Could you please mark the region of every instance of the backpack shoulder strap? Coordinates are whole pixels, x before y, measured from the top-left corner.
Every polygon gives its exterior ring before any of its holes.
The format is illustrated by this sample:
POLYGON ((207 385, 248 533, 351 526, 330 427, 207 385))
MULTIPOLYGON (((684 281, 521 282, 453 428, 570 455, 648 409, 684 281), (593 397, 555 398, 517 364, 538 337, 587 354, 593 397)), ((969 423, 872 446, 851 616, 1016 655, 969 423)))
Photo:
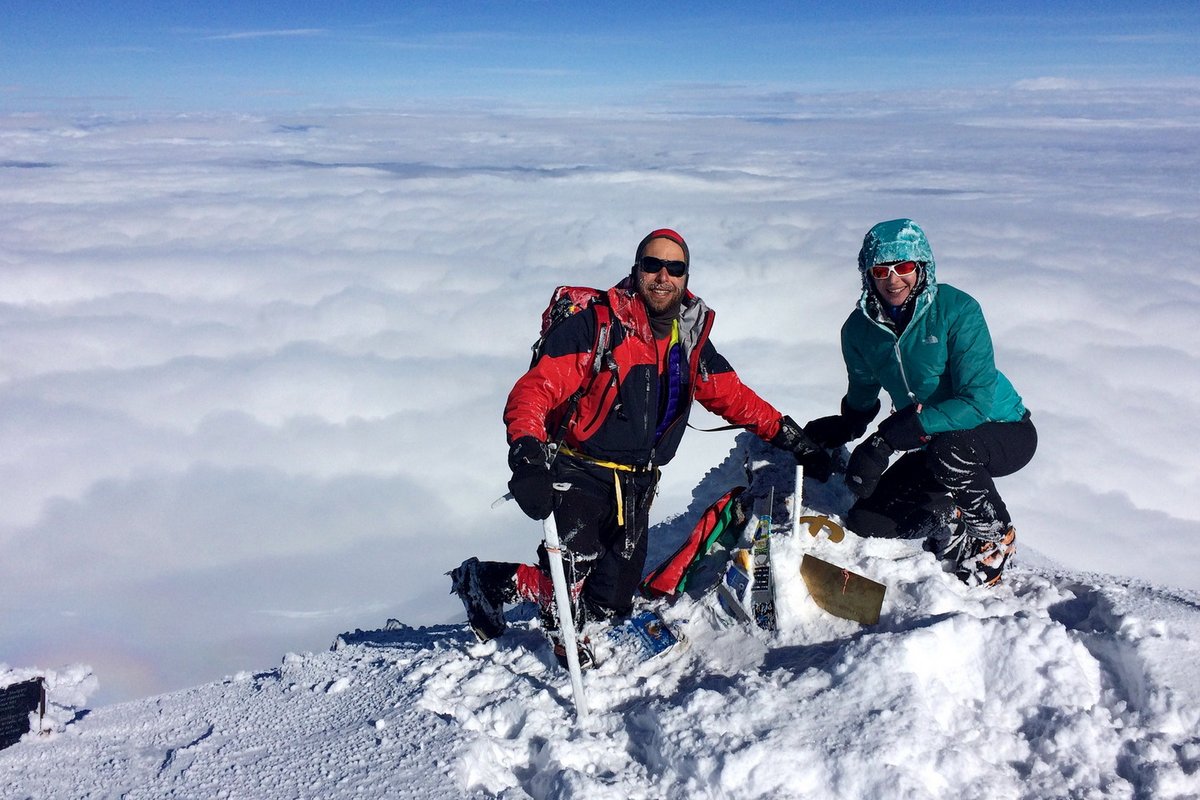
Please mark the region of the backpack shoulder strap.
POLYGON ((592 350, 592 375, 598 374, 604 367, 604 362, 611 353, 613 320, 612 311, 606 294, 601 294, 592 305, 595 317, 596 330, 592 350))
POLYGON ((555 451, 565 435, 567 429, 578 408, 579 402, 592 388, 602 371, 606 369, 611 370, 614 384, 618 381, 619 372, 615 361, 612 357, 612 334, 614 326, 612 311, 606 293, 601 293, 589 308, 594 315, 595 331, 591 353, 591 363, 589 373, 567 400, 567 409, 553 438, 555 451))

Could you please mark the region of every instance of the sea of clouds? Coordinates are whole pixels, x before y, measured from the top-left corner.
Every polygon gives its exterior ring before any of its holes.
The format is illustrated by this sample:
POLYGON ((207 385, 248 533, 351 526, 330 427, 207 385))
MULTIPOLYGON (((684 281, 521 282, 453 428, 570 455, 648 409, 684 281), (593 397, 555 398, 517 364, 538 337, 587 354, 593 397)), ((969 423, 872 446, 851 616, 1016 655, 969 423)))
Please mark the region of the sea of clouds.
MULTIPOLYGON (((396 617, 420 625, 462 617, 443 573, 468 555, 517 560, 530 558, 540 530, 511 505, 489 508, 508 480, 500 412, 511 384, 526 366, 540 311, 556 283, 609 286, 627 272, 637 240, 652 227, 674 226, 690 241, 694 290, 719 312, 713 340, 751 386, 799 421, 834 412, 845 387, 837 334, 859 291, 855 259, 862 236, 874 222, 908 215, 923 224, 936 251, 939 277, 980 299, 995 339, 998 363, 1027 401, 1042 439, 1033 464, 1000 483, 1024 547, 1079 569, 1137 576, 1161 584, 1200 588, 1200 459, 1194 441, 1200 410, 1200 339, 1193 334, 1200 295, 1200 93, 1192 89, 1109 91, 1033 87, 1012 92, 764 97, 725 102, 725 109, 553 114, 352 111, 269 115, 0 115, 0 361, 0 660, 17 667, 91 663, 106 702, 149 694, 275 663, 283 651, 324 648, 338 632, 396 617)), ((665 474, 654 520, 683 511, 699 478, 728 452, 734 433, 691 433, 665 474)))

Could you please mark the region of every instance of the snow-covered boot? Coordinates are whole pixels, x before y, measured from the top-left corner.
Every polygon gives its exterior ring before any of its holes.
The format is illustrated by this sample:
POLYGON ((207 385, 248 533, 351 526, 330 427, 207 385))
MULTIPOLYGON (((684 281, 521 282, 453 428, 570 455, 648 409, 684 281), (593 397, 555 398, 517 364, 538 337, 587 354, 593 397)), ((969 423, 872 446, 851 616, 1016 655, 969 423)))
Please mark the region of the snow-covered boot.
POLYGON ((932 554, 941 561, 950 561, 956 568, 963 556, 964 546, 968 540, 965 523, 962 518, 961 510, 954 506, 943 519, 942 523, 926 539, 924 543, 924 549, 932 554))
MULTIPOLYGON (((540 608, 539 615, 543 630, 552 647, 555 658, 563 669, 568 669, 565 642, 553 605, 547 605, 540 608)), ((589 638, 582 633, 581 619, 576 630, 575 641, 580 670, 586 670, 592 668, 596 662, 595 653, 589 638)))
MULTIPOLYGON (((594 667, 596 662, 594 650, 588 636, 576 636, 576 643, 577 654, 580 670, 585 671, 594 667)), ((550 637, 555 657, 560 666, 564 669, 569 669, 565 645, 559 632, 555 631, 550 637)))
POLYGON ((997 540, 969 537, 964 549, 964 554, 955 572, 957 577, 969 586, 996 586, 1001 582, 1003 570, 1015 552, 1015 529, 1010 525, 997 540))
MULTIPOLYGON (((594 651, 589 636, 576 635, 576 642, 577 654, 580 670, 585 671, 595 666, 596 660, 594 651)), ((563 669, 569 669, 566 653, 566 648, 560 632, 556 630, 548 633, 556 660, 563 669)))
POLYGON ((503 615, 504 602, 514 599, 517 564, 498 562, 481 562, 472 556, 448 573, 452 580, 451 592, 457 594, 462 601, 466 610, 469 624, 480 642, 486 642, 501 635, 506 630, 506 621, 503 615))

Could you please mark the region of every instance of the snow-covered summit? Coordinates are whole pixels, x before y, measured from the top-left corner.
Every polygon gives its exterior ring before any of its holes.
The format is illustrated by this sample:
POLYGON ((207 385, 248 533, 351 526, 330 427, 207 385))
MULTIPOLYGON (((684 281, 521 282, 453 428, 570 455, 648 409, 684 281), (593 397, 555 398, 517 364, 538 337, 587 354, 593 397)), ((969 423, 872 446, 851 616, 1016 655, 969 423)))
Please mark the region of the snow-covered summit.
MULTIPOLYGON (((841 543, 800 535, 775 537, 780 630, 772 635, 718 624, 703 598, 685 597, 662 612, 688 635, 687 649, 641 664, 617 651, 584 678, 593 717, 575 724, 568 677, 556 666, 533 619, 515 618, 507 636, 479 645, 462 624, 415 628, 398 623, 340 635, 329 652, 287 655, 278 667, 148 699, 87 711, 70 692, 52 693, 52 730, 0 753, 1 797, 502 797, 659 798, 1048 797, 1193 798, 1200 795, 1200 595, 1107 576, 1069 572, 1026 552, 996 590, 967 589, 912 542, 863 540, 850 533, 841 543), (811 603, 798 576, 798 562, 806 550, 888 584, 882 620, 870 629, 827 615, 811 603)), ((693 507, 703 507, 729 479, 732 459, 710 473, 697 491, 693 507)), ((651 532, 661 552, 686 532, 693 515, 685 513, 651 532)))

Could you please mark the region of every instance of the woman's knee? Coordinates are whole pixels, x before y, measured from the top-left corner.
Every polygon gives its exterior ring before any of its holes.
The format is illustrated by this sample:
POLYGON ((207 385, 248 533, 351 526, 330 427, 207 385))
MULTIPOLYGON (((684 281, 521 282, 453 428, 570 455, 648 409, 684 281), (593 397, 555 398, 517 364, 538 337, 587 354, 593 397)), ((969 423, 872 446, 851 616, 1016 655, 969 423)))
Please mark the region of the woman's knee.
POLYGON ((987 469, 971 431, 953 431, 935 436, 927 446, 929 471, 933 479, 940 485, 951 491, 959 487, 972 483, 981 473, 986 474, 987 469))

